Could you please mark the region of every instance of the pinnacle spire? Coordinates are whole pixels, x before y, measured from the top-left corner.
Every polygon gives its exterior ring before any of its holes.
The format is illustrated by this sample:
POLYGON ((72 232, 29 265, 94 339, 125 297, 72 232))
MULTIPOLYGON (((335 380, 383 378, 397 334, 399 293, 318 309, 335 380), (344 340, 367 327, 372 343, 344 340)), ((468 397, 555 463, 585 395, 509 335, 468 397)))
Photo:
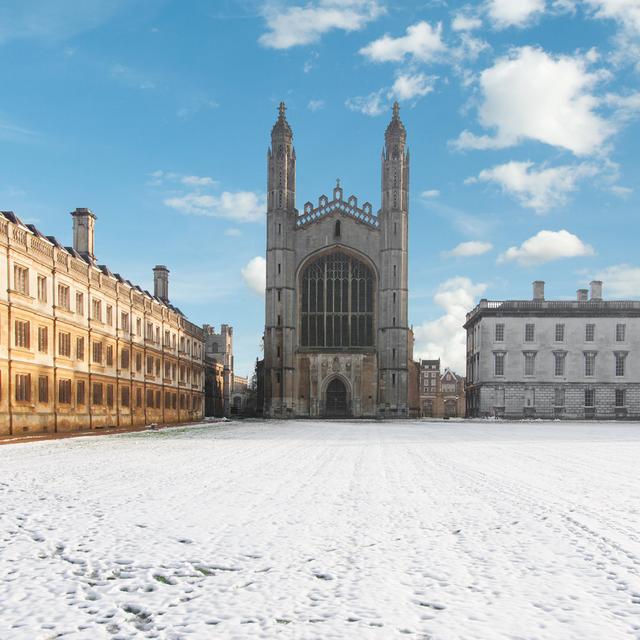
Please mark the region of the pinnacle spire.
POLYGON ((272 130, 272 137, 277 134, 284 134, 285 137, 292 138, 292 131, 290 126, 286 118, 286 104, 282 101, 280 101, 278 109, 278 118, 272 130))
POLYGON ((400 108, 398 102, 395 100, 392 110, 392 118, 385 132, 385 140, 388 146, 392 142, 399 142, 404 144, 406 140, 406 130, 400 118, 399 112, 400 108))

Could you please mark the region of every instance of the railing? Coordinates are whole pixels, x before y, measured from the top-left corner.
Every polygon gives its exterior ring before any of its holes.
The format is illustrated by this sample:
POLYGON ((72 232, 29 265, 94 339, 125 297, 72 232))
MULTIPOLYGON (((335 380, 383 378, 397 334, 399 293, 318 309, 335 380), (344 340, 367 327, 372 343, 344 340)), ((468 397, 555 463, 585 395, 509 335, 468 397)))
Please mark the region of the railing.
POLYGON ((481 310, 486 309, 502 309, 506 311, 519 310, 523 311, 550 310, 572 310, 599 311, 624 310, 640 310, 640 301, 626 300, 609 300, 605 301, 599 300, 589 300, 585 301, 571 300, 550 301, 542 300, 519 300, 493 301, 482 299, 474 309, 466 314, 466 319, 470 318, 481 310))

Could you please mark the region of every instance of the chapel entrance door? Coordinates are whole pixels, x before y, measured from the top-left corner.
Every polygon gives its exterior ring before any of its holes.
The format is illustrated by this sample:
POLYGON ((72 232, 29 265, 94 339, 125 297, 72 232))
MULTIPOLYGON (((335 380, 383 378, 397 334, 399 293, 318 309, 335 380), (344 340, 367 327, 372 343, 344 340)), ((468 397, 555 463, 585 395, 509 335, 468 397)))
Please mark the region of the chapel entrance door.
POLYGON ((327 387, 325 395, 325 412, 327 417, 348 417, 347 390, 345 384, 338 378, 334 378, 327 387))

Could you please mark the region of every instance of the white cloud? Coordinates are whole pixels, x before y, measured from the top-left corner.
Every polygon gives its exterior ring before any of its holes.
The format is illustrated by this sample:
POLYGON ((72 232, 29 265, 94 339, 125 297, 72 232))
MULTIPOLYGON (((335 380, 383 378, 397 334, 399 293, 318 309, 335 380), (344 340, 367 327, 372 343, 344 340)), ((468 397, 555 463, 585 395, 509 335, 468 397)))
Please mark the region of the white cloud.
POLYGON ((587 5, 592 9, 593 15, 597 18, 614 20, 621 24, 624 28, 631 32, 640 33, 640 3, 636 0, 585 0, 587 5))
POLYGON ((260 295, 264 295, 266 286, 266 260, 261 256, 256 256, 249 261, 241 270, 242 277, 245 283, 251 290, 260 295))
POLYGON ((213 186, 218 183, 210 177, 204 176, 183 176, 181 179, 182 184, 193 186, 213 186))
POLYGON ((323 109, 325 106, 325 101, 323 100, 313 100, 313 99, 308 102, 307 107, 310 111, 314 112, 323 109))
POLYGON ((432 189, 430 190, 426 190, 421 193, 421 196, 425 198, 434 198, 439 196, 440 195, 440 191, 436 189, 432 189))
POLYGON ((523 27, 530 23, 533 18, 545 11, 545 0, 488 0, 486 6, 488 16, 494 26, 499 29, 515 26, 516 27, 523 27))
POLYGON ((435 80, 438 78, 434 76, 428 76, 422 73, 414 74, 401 74, 397 76, 390 92, 400 100, 408 100, 417 97, 421 97, 433 91, 435 80))
POLYGON ((449 251, 443 252, 443 255, 451 257, 465 257, 476 256, 484 254, 491 250, 493 246, 490 242, 476 241, 467 241, 459 244, 453 249, 449 251))
POLYGON ((618 297, 637 298, 640 294, 640 267, 634 266, 627 264, 621 264, 608 267, 596 274, 595 279, 603 281, 604 287, 611 292, 612 297, 618 297))
POLYGON ((441 38, 442 26, 440 23, 434 28, 424 20, 408 27, 405 36, 394 38, 386 34, 360 50, 360 53, 375 62, 398 62, 403 60, 407 55, 417 61, 426 62, 431 60, 446 48, 441 38))
POLYGON ((401 101, 411 100, 422 97, 433 91, 437 76, 431 76, 421 73, 399 73, 391 88, 384 87, 365 96, 360 96, 349 98, 344 103, 350 110, 359 112, 369 116, 378 116, 390 110, 392 101, 396 100, 401 101))
POLYGON ((301 6, 292 6, 286 7, 278 3, 271 2, 263 9, 268 31, 259 38, 259 42, 265 47, 281 49, 318 42, 325 33, 336 29, 348 32, 360 30, 384 13, 383 7, 375 0, 320 0, 301 6))
POLYGON ((242 233, 240 229, 236 228, 229 228, 225 230, 224 235, 230 237, 238 237, 242 235, 242 233))
POLYGON ((477 29, 482 26, 482 21, 479 17, 472 15, 463 13, 459 13, 455 15, 451 25, 452 31, 468 31, 477 29))
POLYGON ((627 197, 633 193, 633 189, 626 187, 618 185, 614 185, 609 188, 616 196, 623 198, 627 197))
POLYGON ((531 162, 522 162, 512 161, 480 172, 477 178, 470 178, 464 182, 468 184, 481 181, 498 183, 503 191, 515 197, 522 206, 534 209, 539 213, 543 213, 551 208, 564 205, 567 200, 567 194, 576 190, 578 181, 587 177, 594 176, 598 171, 596 167, 587 163, 537 169, 531 169, 535 165, 531 162))
POLYGON ((499 263, 515 261, 524 266, 541 264, 560 259, 594 255, 594 249, 575 235, 563 229, 558 231, 543 230, 525 241, 519 247, 513 246, 498 258, 499 263))
POLYGON ((128 87, 144 90, 149 90, 157 88, 155 82, 144 76, 139 72, 125 65, 119 64, 113 64, 109 70, 110 76, 119 82, 128 87))
POLYGON ((266 209, 266 200, 264 195, 248 191, 231 192, 225 191, 218 195, 213 195, 194 192, 164 199, 164 205, 186 214, 224 218, 234 220, 241 223, 257 222, 263 220, 266 209))
POLYGON ((366 96, 358 96, 346 99, 345 104, 350 110, 359 112, 365 115, 372 116, 377 116, 389 110, 388 90, 384 89, 380 89, 371 93, 366 96))
POLYGON ((463 326, 466 317, 466 313, 474 307, 477 296, 481 295, 486 289, 486 285, 482 283, 474 283, 467 277, 455 277, 444 282, 439 286, 434 297, 434 302, 445 310, 445 314, 433 321, 426 322, 413 328, 416 341, 415 352, 417 358, 441 358, 444 365, 452 368, 464 376, 466 359, 466 335, 463 326))
POLYGON ((482 103, 479 109, 479 121, 483 127, 496 130, 495 136, 477 135, 464 130, 453 144, 459 148, 487 149, 508 147, 529 139, 569 150, 580 156, 600 151, 604 142, 614 132, 614 127, 594 111, 599 101, 591 92, 601 76, 588 71, 587 62, 580 56, 553 56, 540 49, 525 47, 513 50, 480 74, 482 103))

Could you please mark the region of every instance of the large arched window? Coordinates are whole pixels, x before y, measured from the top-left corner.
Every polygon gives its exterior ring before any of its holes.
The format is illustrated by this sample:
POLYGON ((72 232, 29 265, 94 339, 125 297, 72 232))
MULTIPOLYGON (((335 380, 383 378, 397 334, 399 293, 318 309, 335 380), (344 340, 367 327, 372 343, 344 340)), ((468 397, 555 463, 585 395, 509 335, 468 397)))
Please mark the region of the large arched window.
POLYGON ((318 258, 307 266, 301 274, 301 322, 300 343, 302 347, 333 348, 367 347, 374 345, 373 318, 374 290, 375 278, 372 270, 359 260, 341 252, 336 251, 318 258))

